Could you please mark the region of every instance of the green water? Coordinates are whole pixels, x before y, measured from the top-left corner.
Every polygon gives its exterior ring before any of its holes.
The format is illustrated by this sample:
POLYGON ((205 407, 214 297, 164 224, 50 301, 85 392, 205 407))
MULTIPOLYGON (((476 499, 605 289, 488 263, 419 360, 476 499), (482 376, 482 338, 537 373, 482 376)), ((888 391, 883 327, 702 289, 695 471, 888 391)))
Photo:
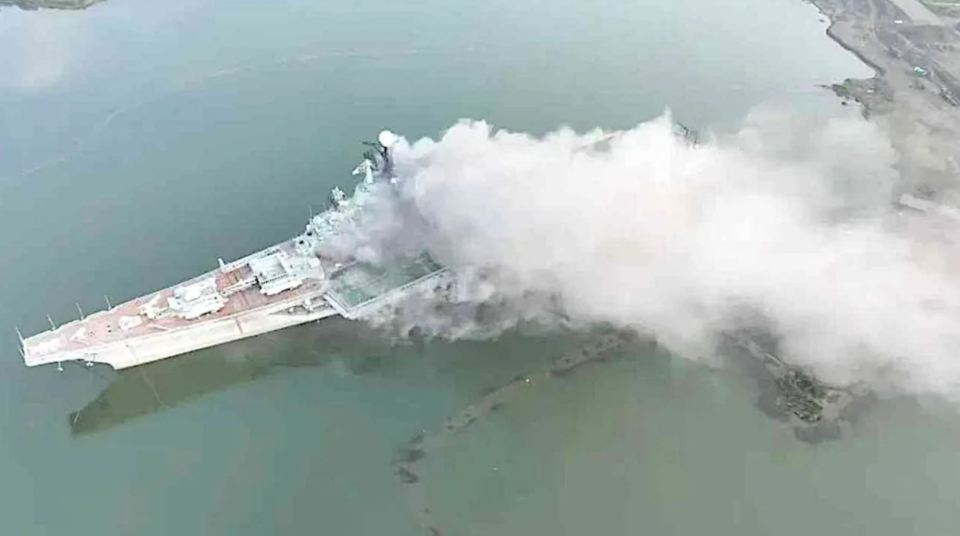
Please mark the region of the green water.
MULTIPOLYGON (((305 326, 119 374, 104 368, 24 369, 16 352, 14 326, 29 334, 76 315, 75 302, 91 310, 171 283, 299 232, 311 207, 322 205, 331 186, 346 185, 362 139, 386 126, 412 137, 434 135, 461 117, 483 118, 509 128, 540 132, 559 126, 625 128, 670 107, 687 124, 726 128, 758 103, 775 99, 809 111, 833 107, 833 99, 813 86, 868 72, 824 36, 817 13, 799 0, 474 2, 286 1, 269 2, 109 0, 82 12, 0 10, 0 429, 0 526, 3 534, 421 534, 390 461, 393 451, 417 430, 433 427, 486 389, 544 365, 569 344, 555 337, 514 334, 493 342, 398 344, 361 326, 338 322, 305 326)), ((960 501, 960 425, 951 414, 901 405, 881 406, 845 441, 811 447, 756 411, 749 382, 682 361, 651 354, 592 368, 532 390, 450 442, 426 467, 424 486, 446 534, 801 534, 952 534, 953 506, 960 501)))

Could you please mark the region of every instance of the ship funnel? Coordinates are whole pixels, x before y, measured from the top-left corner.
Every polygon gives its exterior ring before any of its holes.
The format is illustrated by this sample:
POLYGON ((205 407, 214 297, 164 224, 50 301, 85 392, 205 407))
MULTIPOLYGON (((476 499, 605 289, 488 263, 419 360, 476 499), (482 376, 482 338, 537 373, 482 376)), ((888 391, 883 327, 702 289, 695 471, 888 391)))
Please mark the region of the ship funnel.
POLYGON ((397 142, 399 138, 396 134, 388 130, 384 130, 379 133, 378 138, 378 143, 385 148, 389 148, 397 142))

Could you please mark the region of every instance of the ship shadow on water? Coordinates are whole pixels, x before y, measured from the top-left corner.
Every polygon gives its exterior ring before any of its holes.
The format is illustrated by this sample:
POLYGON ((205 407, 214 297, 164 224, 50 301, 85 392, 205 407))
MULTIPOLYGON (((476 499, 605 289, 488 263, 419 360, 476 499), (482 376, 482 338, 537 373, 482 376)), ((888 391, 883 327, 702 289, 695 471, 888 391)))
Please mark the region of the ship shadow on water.
POLYGON ((151 414, 187 403, 206 395, 251 382, 291 368, 322 366, 343 358, 348 369, 355 374, 365 374, 374 372, 396 348, 390 337, 359 322, 331 318, 319 323, 313 323, 167 359, 116 372, 105 389, 84 407, 67 415, 71 436, 77 437, 104 431, 151 414))

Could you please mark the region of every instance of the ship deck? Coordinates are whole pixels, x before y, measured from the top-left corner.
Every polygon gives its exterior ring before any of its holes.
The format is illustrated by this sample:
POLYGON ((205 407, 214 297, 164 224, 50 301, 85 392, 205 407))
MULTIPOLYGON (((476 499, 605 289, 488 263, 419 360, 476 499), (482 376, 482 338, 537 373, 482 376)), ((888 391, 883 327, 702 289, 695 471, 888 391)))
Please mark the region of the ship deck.
MULTIPOLYGON (((118 305, 108 310, 100 311, 23 340, 24 358, 27 365, 50 362, 49 355, 54 354, 72 355, 101 346, 149 336, 157 333, 176 331, 219 320, 228 319, 262 308, 275 307, 289 302, 293 306, 309 298, 316 298, 325 291, 326 283, 323 279, 305 279, 299 287, 271 296, 264 295, 254 286, 231 294, 222 309, 193 320, 188 320, 172 315, 151 319, 141 314, 142 307, 152 301, 163 304, 172 296, 176 287, 192 284, 210 277, 215 277, 217 289, 221 292, 251 275, 249 267, 243 264, 236 269, 226 272, 218 269, 202 274, 191 279, 118 305), (140 323, 124 330, 121 326, 124 318, 137 319, 140 323)), ((289 242, 273 247, 292 248, 289 242)))
POLYGON ((253 283, 253 272, 248 261, 275 249, 294 254, 294 242, 289 240, 185 281, 27 338, 23 340, 24 361, 27 366, 74 360, 108 363, 115 368, 125 368, 338 314, 353 319, 402 297, 407 290, 422 285, 438 285, 450 272, 430 258, 426 253, 381 267, 355 262, 342 265, 320 257, 321 269, 306 273, 300 286, 269 296, 253 283), (168 311, 151 318, 144 312, 153 304, 159 312, 165 307, 177 288, 197 283, 213 277, 217 290, 227 298, 222 308, 193 319, 182 318, 168 311))

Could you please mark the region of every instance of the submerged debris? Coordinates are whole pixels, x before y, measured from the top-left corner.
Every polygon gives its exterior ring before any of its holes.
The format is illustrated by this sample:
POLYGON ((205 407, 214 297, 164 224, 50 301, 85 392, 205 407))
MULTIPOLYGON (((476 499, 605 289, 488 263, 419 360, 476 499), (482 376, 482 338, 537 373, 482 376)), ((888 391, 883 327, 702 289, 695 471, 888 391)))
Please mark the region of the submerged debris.
POLYGON ((396 473, 400 478, 401 482, 405 484, 414 484, 419 482, 419 477, 414 473, 408 469, 404 467, 397 467, 396 473))
POLYGON ((793 429, 795 436, 802 441, 814 443, 829 439, 839 439, 844 429, 852 423, 859 411, 854 410, 855 403, 868 400, 868 393, 858 387, 839 387, 826 384, 804 370, 785 362, 764 347, 774 348, 777 342, 756 336, 733 337, 735 345, 746 352, 747 360, 757 364, 751 367, 761 385, 761 394, 758 403, 763 411, 772 417, 786 421, 793 429))
POLYGON ((397 450, 394 459, 394 463, 414 463, 420 460, 425 456, 425 452, 419 448, 401 448, 397 450))
POLYGON ((827 390, 811 376, 796 370, 792 370, 776 380, 781 393, 778 401, 789 411, 806 423, 815 423, 822 419, 824 406, 826 402, 827 390))
POLYGON ((629 345, 635 344, 639 339, 636 334, 609 329, 601 330, 585 345, 573 349, 557 358, 547 367, 536 373, 517 375, 503 385, 483 389, 479 398, 445 420, 439 429, 417 433, 395 453, 393 463, 396 473, 404 484, 410 485, 408 492, 412 500, 420 504, 416 510, 422 527, 435 536, 441 533, 429 508, 424 503, 423 490, 417 486, 420 479, 414 471, 422 459, 442 446, 446 439, 465 430, 473 423, 493 413, 501 410, 508 401, 534 384, 567 374, 587 363, 608 360, 629 345))
POLYGON ((593 344, 568 353, 555 360, 549 369, 548 374, 555 376, 562 376, 591 361, 605 361, 616 351, 620 349, 625 345, 638 342, 638 336, 632 332, 609 330, 601 335, 599 339, 593 344))

